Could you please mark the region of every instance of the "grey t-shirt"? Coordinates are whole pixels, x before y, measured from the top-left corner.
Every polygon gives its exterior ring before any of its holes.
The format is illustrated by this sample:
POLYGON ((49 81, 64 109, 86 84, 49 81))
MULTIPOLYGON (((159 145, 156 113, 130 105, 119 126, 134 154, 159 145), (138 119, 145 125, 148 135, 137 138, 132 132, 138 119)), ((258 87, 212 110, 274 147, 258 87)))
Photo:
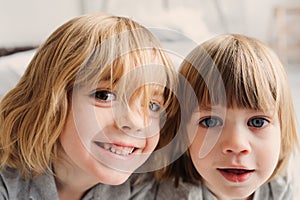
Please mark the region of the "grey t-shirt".
MULTIPOLYGON (((55 181, 53 175, 43 174, 33 179, 24 180, 24 179, 20 177, 18 171, 14 169, 8 169, 0 173, 1 177, 0 182, 0 200, 59 200, 56 188, 55 181)), ((110 199, 114 200, 135 199, 130 197, 131 192, 131 188, 130 179, 123 184, 116 186, 111 186, 102 184, 98 184, 89 190, 83 198, 83 200, 110 199)))
MULTIPOLYGON (((217 200, 217 198, 209 191, 207 187, 202 184, 198 186, 190 183, 183 182, 179 182, 179 186, 176 188, 172 185, 174 185, 172 181, 168 181, 160 183, 153 180, 149 180, 140 185, 135 188, 135 198, 139 199, 148 200, 210 200, 217 200), (148 186, 151 185, 151 188, 148 186)), ((274 179, 270 182, 261 186, 255 191, 253 200, 293 200, 292 185, 290 178, 287 176, 283 177, 278 177, 274 179)))
MULTIPOLYGON (((133 179, 130 179, 121 185, 115 186, 111 186, 102 184, 98 184, 89 190, 83 198, 83 200, 109 199, 110 200, 124 200, 128 199, 133 200, 217 200, 215 196, 203 185, 196 186, 189 183, 180 182, 179 187, 175 188, 172 181, 168 181, 161 183, 156 182, 149 176, 144 176, 147 178, 136 184, 131 183, 133 179)), ((58 200, 58 196, 53 175, 43 174, 34 179, 25 180, 20 177, 18 171, 14 169, 9 169, 0 172, 0 200, 58 200)), ((279 177, 262 186, 254 193, 254 200, 293 200, 292 195, 292 189, 290 180, 286 177, 279 177)), ((135 178, 140 175, 134 175, 135 178)))

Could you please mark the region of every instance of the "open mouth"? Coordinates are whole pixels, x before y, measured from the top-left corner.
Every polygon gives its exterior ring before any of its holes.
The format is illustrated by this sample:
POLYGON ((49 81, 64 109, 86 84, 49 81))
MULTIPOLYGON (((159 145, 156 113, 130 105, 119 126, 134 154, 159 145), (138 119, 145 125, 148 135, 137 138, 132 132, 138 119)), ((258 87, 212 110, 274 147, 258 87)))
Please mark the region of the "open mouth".
POLYGON ((120 146, 115 144, 108 143, 104 143, 96 141, 94 143, 98 146, 110 152, 118 155, 127 156, 132 154, 137 150, 139 149, 135 147, 120 146))
POLYGON ((229 173, 239 175, 252 172, 255 170, 241 169, 233 169, 230 168, 226 169, 217 169, 226 173, 229 173))
POLYGON ((242 182, 247 180, 255 170, 250 169, 246 169, 230 168, 218 168, 218 169, 223 176, 228 180, 232 182, 242 182))

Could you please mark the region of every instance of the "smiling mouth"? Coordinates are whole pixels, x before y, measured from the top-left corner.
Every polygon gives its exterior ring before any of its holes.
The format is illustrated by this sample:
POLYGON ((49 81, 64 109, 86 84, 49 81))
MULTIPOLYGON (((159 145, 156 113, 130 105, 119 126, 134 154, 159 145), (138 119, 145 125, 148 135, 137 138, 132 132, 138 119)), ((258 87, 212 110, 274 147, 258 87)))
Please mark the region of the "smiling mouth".
POLYGON ((133 147, 131 147, 121 146, 109 143, 104 143, 96 141, 94 143, 99 147, 100 147, 110 152, 118 155, 127 156, 132 154, 139 148, 133 147))

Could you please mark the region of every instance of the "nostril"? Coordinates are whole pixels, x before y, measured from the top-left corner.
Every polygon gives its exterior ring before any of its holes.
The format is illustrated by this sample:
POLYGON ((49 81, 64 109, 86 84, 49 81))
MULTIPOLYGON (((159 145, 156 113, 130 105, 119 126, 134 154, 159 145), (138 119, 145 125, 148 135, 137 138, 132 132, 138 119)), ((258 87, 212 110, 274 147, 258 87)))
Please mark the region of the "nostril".
POLYGON ((230 149, 227 149, 226 152, 228 153, 232 153, 234 151, 230 149))
POLYGON ((138 134, 142 132, 142 129, 138 128, 136 128, 136 129, 130 126, 122 126, 121 129, 123 132, 128 133, 135 134, 133 133, 138 134))
POLYGON ((242 150, 241 153, 246 154, 250 151, 247 150, 242 150))
POLYGON ((143 123, 142 119, 140 119, 131 115, 120 115, 115 121, 116 125, 119 129, 127 132, 130 131, 130 132, 132 131, 136 132, 136 131, 140 132, 144 127, 142 123, 143 123))
POLYGON ((128 126, 125 125, 121 127, 123 130, 130 130, 132 129, 128 126))
POLYGON ((249 150, 247 149, 237 150, 229 148, 227 149, 225 149, 224 153, 229 153, 244 154, 248 154, 249 152, 249 150))

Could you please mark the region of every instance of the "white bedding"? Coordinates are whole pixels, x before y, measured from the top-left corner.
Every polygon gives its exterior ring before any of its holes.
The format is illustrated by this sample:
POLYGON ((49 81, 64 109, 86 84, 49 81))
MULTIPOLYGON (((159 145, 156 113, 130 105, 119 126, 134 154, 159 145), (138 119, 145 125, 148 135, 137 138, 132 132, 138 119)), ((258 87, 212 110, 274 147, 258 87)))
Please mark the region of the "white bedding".
POLYGON ((29 50, 31 51, 26 51, 6 56, 0 57, 0 98, 2 98, 8 91, 14 87, 24 72, 26 68, 33 56, 35 52, 35 50, 29 50))

